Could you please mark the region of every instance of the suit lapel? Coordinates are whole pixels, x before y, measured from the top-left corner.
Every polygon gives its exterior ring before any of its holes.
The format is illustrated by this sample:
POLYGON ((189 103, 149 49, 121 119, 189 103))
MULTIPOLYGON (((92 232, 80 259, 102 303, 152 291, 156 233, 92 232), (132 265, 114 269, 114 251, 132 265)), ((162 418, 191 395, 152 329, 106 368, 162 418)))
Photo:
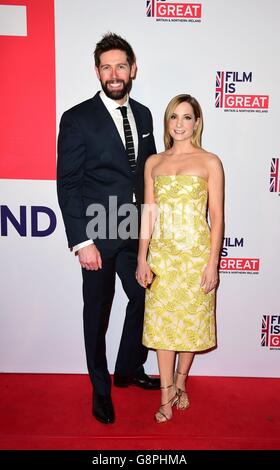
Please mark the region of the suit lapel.
POLYGON ((117 152, 121 152, 125 157, 127 162, 126 150, 124 146, 121 138, 114 122, 109 112, 102 101, 98 92, 93 98, 93 103, 95 108, 96 116, 102 128, 103 133, 105 139, 113 139, 114 143, 115 143, 117 152))
MULTIPOLYGON (((104 104, 101 99, 98 92, 93 98, 93 102, 95 110, 95 119, 97 119, 102 128, 104 139, 113 139, 113 144, 115 152, 119 154, 124 162, 128 172, 131 173, 127 156, 127 153, 115 124, 109 112, 104 104)), ((138 137, 138 152, 136 162, 136 174, 138 170, 143 156, 142 133, 143 135, 142 122, 142 118, 139 109, 133 100, 130 99, 129 101, 136 125, 138 137)))

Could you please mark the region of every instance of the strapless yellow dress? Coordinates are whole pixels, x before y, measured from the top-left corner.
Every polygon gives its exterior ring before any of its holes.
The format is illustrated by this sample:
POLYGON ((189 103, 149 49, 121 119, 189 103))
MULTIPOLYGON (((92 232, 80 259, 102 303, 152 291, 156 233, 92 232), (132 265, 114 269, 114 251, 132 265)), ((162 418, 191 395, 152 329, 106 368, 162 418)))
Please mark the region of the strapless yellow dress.
POLYGON ((143 343, 147 348, 180 351, 202 351, 214 347, 216 343, 215 312, 215 291, 206 294, 200 285, 203 270, 208 262, 210 251, 210 230, 206 218, 208 194, 206 180, 198 176, 184 175, 170 175, 168 176, 156 176, 154 182, 154 190, 158 213, 149 247, 148 262, 154 274, 153 282, 146 290, 145 310, 143 336, 143 343))

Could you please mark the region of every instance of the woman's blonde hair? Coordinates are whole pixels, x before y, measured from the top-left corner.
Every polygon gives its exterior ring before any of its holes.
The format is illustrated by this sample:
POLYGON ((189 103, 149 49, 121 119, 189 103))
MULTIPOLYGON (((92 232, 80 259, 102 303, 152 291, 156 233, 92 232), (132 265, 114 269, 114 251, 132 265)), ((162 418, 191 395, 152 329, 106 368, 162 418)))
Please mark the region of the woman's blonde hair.
POLYGON ((202 111, 200 106, 198 102, 195 98, 188 94, 181 94, 176 96, 171 100, 167 106, 164 117, 164 139, 165 151, 171 148, 173 144, 173 139, 170 135, 168 128, 170 119, 175 110, 178 105, 184 102, 189 103, 192 107, 196 122, 199 117, 198 126, 194 129, 193 134, 191 138, 191 144, 197 148, 201 148, 201 138, 203 127, 203 120, 202 111))

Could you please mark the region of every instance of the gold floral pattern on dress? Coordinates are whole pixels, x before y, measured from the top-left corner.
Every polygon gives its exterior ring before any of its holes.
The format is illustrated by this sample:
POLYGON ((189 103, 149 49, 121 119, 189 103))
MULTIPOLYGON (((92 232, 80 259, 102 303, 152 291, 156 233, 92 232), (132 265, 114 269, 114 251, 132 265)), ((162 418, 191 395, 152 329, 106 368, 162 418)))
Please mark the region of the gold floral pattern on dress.
POLYGON ((208 262, 210 251, 210 232, 206 218, 207 198, 208 200, 207 183, 202 177, 188 175, 172 175, 168 176, 157 176, 154 183, 155 197, 158 208, 158 214, 149 248, 148 261, 155 276, 151 285, 146 291, 145 313, 143 337, 143 344, 149 348, 182 351, 202 351, 213 347, 216 341, 214 308, 215 304, 215 291, 206 295, 200 285, 203 270, 208 262))

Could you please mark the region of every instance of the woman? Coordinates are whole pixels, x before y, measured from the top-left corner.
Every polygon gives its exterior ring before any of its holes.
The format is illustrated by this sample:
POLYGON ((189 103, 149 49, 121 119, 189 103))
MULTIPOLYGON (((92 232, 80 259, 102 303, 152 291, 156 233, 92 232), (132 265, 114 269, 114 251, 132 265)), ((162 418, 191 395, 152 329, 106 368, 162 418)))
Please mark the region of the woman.
POLYGON ((216 343, 214 310, 215 304, 215 292, 218 282, 219 259, 223 235, 223 193, 224 181, 222 164, 218 157, 201 148, 201 137, 203 121, 200 105, 192 96, 185 94, 174 97, 167 106, 164 119, 165 130, 164 134, 165 152, 150 156, 145 165, 145 205, 143 211, 136 277, 140 285, 146 288, 146 298, 143 340, 145 347, 156 349, 161 383, 161 405, 155 416, 156 421, 160 423, 170 420, 172 416, 172 406, 176 404, 177 409, 184 410, 190 405, 185 387, 185 383, 195 352, 206 350, 214 347, 216 343), (207 207, 209 211, 211 231, 206 220, 207 207), (177 371, 174 375, 176 353, 178 353, 177 371))

